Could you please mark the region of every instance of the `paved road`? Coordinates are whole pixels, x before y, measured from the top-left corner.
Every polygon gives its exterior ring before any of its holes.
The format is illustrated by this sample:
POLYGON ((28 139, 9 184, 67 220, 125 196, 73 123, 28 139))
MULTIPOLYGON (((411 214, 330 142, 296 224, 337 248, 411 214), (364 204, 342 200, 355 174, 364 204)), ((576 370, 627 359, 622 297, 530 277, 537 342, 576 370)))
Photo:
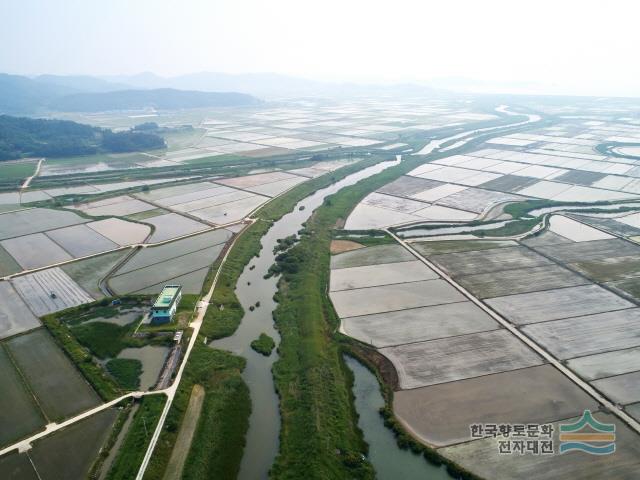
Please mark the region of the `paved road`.
MULTIPOLYGON (((143 465, 145 470, 152 453, 177 390, 185 367, 201 326, 220 273, 222 267, 231 251, 232 243, 225 254, 209 291, 198 304, 196 317, 189 326, 193 328, 193 333, 178 372, 173 383, 170 387, 161 390, 132 392, 59 423, 53 423, 46 426, 45 430, 4 448, 0 452, 0 456, 17 449, 22 452, 30 449, 33 442, 39 439, 115 405, 126 398, 137 398, 148 395, 166 394, 168 399, 146 455, 143 465)), ((145 471, 141 468, 142 474, 145 471)))
POLYGON ((603 396, 589 384, 583 380, 565 366, 542 347, 519 330, 511 323, 495 312, 474 296, 454 280, 444 271, 436 265, 424 257, 406 242, 386 228, 385 231, 405 248, 418 258, 422 262, 437 273, 445 280, 509 331, 551 364, 601 404, 627 424, 638 433, 640 433, 640 423, 628 415, 619 407, 603 396))
POLYGON ((81 414, 66 420, 60 423, 53 423, 46 425, 45 430, 38 433, 0 450, 0 456, 17 449, 20 453, 30 449, 32 443, 41 438, 102 411, 115 405, 121 401, 128 398, 139 398, 143 396, 167 393, 163 390, 157 391, 139 392, 132 392, 117 398, 111 401, 98 406, 81 414))
POLYGON ((181 364, 172 386, 165 390, 168 398, 150 442, 135 480, 141 480, 143 477, 161 433, 167 416, 173 401, 186 365, 193 347, 198 339, 198 334, 202 324, 205 315, 210 305, 210 301, 219 278, 220 273, 238 237, 237 236, 227 250, 218 268, 210 289, 207 293, 197 304, 197 315, 190 325, 193 330, 184 358, 181 364))
POLYGON ((27 189, 30 185, 30 184, 33 179, 34 178, 38 176, 41 168, 41 166, 44 160, 44 158, 40 158, 38 162, 36 169, 33 175, 25 179, 25 180, 22 186, 21 185, 21 190, 23 190, 27 189))

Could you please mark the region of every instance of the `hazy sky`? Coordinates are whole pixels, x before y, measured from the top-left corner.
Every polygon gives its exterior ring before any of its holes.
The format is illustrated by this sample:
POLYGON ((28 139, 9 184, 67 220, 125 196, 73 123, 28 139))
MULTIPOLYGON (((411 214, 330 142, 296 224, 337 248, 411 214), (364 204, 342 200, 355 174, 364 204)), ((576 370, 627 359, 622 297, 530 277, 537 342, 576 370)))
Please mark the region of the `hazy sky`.
POLYGON ((203 71, 287 73, 316 79, 383 81, 420 81, 438 77, 466 77, 494 82, 536 82, 580 94, 640 94, 640 74, 638 26, 640 3, 634 0, 587 1, 583 0, 442 0, 386 0, 181 0, 0 0, 0 71, 22 74, 132 74, 148 70, 164 76, 203 71))

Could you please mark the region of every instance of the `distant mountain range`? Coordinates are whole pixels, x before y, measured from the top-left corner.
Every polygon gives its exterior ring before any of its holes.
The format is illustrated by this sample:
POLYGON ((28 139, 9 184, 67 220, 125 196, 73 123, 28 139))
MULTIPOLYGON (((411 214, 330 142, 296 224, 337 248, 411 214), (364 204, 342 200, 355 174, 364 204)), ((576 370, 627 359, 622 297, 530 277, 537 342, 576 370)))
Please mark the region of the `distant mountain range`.
POLYGON ((258 73, 232 74, 216 72, 203 72, 171 77, 162 77, 149 72, 145 72, 137 75, 104 77, 103 79, 115 83, 124 83, 139 88, 169 88, 204 91, 235 91, 270 99, 312 96, 316 97, 321 96, 337 98, 393 94, 397 96, 408 95, 427 95, 432 96, 446 94, 445 90, 437 90, 425 85, 405 83, 388 85, 355 83, 351 82, 327 82, 311 80, 287 75, 271 73, 258 73))
POLYGON ((80 112, 93 112, 113 110, 137 110, 149 108, 162 109, 175 109, 201 107, 222 107, 255 105, 261 102, 258 98, 244 93, 231 92, 182 90, 171 88, 140 87, 120 82, 88 76, 64 76, 44 75, 33 78, 15 75, 0 74, 0 113, 17 114, 33 114, 51 111, 80 112))

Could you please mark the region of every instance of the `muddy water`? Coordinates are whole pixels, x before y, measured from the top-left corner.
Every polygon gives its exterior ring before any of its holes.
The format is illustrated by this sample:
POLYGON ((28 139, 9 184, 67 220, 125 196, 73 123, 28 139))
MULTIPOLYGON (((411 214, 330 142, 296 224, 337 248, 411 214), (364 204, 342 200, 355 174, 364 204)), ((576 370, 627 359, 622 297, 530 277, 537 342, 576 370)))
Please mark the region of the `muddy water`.
POLYGON ((359 415, 358 425, 363 432, 365 440, 369 446, 368 458, 376 470, 376 477, 380 480, 447 480, 451 478, 443 467, 437 467, 428 463, 421 455, 416 455, 407 450, 402 450, 398 447, 393 433, 385 426, 382 418, 379 413, 379 409, 384 406, 384 400, 376 377, 365 367, 355 359, 345 356, 345 361, 354 374, 354 382, 353 391, 355 398, 355 405, 359 415))
POLYGON ((144 391, 150 389, 157 381, 169 351, 169 347, 148 345, 140 348, 127 348, 121 351, 117 358, 134 359, 139 360, 142 364, 142 372, 140 378, 140 390, 144 391))
POLYGON ((277 359, 277 351, 273 352, 270 357, 265 357, 253 351, 249 344, 263 332, 271 336, 279 345, 280 338, 274 327, 272 314, 276 306, 273 297, 277 290, 277 278, 264 279, 263 277, 275 260, 273 249, 278 240, 297 233, 314 210, 321 205, 325 197, 398 163, 398 160, 383 162, 348 176, 332 185, 318 191, 298 203, 292 212, 287 214, 274 224, 261 240, 262 249, 259 257, 254 257, 249 263, 240 276, 236 288, 236 294, 244 309, 245 314, 237 331, 230 337, 214 341, 209 345, 216 348, 227 350, 247 358, 247 363, 243 377, 249 388, 253 407, 245 450, 238 478, 242 480, 266 479, 279 447, 280 420, 277 397, 271 372, 272 365, 277 359), (254 311, 250 310, 249 306, 254 306, 254 311), (261 306, 255 307, 258 301, 261 306))

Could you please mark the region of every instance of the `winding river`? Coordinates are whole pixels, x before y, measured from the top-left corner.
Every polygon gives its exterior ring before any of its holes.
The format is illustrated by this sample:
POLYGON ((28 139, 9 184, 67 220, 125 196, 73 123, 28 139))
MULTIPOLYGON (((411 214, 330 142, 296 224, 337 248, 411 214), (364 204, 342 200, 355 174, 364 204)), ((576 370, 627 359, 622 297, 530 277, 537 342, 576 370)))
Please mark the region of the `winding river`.
POLYGON ((236 288, 236 294, 243 307, 245 314, 237 331, 232 336, 210 342, 211 347, 227 350, 246 358, 247 362, 243 377, 249 388, 253 405, 245 450, 238 478, 242 480, 266 479, 279 447, 280 420, 277 397, 271 372, 272 365, 278 359, 276 350, 268 357, 258 354, 250 348, 250 343, 263 332, 272 336, 278 345, 280 338, 274 326, 272 315, 276 307, 273 297, 277 291, 278 278, 274 277, 265 280, 264 275, 275 261, 273 250, 278 240, 297 233, 316 208, 320 206, 326 197, 399 163, 400 156, 394 161, 385 161, 352 174, 323 189, 317 191, 297 204, 292 212, 285 215, 271 227, 261 240, 262 248, 259 257, 254 257, 245 268, 239 278, 236 288))

